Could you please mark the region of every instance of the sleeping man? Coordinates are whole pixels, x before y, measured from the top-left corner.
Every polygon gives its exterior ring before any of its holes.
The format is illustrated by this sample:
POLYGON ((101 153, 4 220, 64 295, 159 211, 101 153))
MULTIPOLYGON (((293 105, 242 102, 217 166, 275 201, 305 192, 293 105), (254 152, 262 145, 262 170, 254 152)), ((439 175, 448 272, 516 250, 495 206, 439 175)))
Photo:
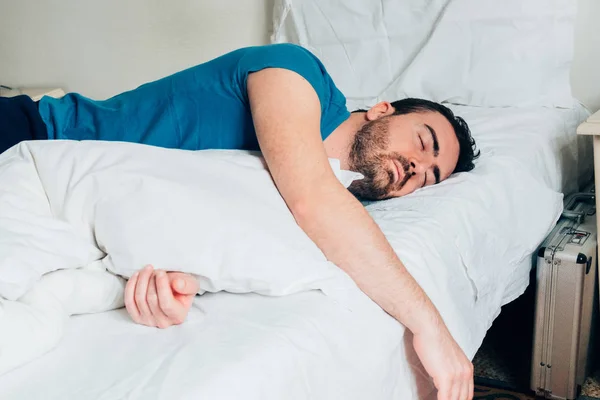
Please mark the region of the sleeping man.
MULTIPOLYGON (((382 199, 406 195, 422 187, 435 184, 449 177, 452 173, 471 170, 476 156, 475 145, 465 121, 440 104, 414 99, 378 103, 370 109, 349 113, 343 97, 319 60, 303 48, 288 43, 241 49, 104 101, 95 101, 76 94, 68 94, 60 99, 44 97, 36 104, 24 96, 8 99, 0 98, 0 152, 24 140, 56 139, 122 141, 189 150, 216 149, 261 150, 279 192, 297 223, 329 260, 347 273, 364 293, 413 333, 415 350, 438 390, 438 399, 468 399, 473 395, 472 365, 450 334, 437 310, 400 261, 380 230, 357 199, 382 199), (353 182, 347 190, 334 175, 327 158, 339 159, 342 169, 359 172, 365 178, 353 182)), ((125 305, 133 320, 144 325, 163 327, 183 322, 197 290, 197 284, 191 275, 154 270, 147 266, 132 276, 125 289, 125 305)))

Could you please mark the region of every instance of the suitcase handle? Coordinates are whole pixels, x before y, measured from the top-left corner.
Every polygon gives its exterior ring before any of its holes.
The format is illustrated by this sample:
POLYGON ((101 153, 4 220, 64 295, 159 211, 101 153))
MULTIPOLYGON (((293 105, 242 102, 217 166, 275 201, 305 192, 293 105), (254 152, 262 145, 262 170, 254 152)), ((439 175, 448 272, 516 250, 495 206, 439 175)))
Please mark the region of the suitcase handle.
POLYGON ((568 196, 566 200, 564 209, 562 213, 562 217, 575 220, 578 223, 582 223, 585 219, 585 215, 593 215, 595 212, 595 193, 575 193, 568 196), (594 212, 590 213, 585 211, 574 211, 578 204, 588 202, 594 204, 594 212))

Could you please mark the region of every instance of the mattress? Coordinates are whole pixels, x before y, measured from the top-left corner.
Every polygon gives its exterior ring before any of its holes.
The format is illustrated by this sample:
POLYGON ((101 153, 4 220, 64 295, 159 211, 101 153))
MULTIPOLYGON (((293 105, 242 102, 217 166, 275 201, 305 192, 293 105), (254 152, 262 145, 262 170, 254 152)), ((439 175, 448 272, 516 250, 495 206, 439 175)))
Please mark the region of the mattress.
MULTIPOLYGON (((377 307, 349 308, 317 290, 281 297, 224 293, 198 295, 186 323, 163 331, 133 324, 123 309, 97 314, 72 317, 60 346, 37 360, 0 377, 0 398, 5 399, 188 399, 196 398, 233 399, 435 399, 434 387, 412 350, 411 333, 377 307)), ((502 305, 520 295, 528 284, 531 255, 560 214, 561 191, 573 191, 588 173, 589 150, 577 141, 575 127, 588 113, 578 105, 572 109, 452 107, 468 121, 482 153, 474 172, 458 174, 439 185, 422 189, 404 198, 365 204, 406 266, 437 307, 456 340, 469 357, 473 357, 502 305)))

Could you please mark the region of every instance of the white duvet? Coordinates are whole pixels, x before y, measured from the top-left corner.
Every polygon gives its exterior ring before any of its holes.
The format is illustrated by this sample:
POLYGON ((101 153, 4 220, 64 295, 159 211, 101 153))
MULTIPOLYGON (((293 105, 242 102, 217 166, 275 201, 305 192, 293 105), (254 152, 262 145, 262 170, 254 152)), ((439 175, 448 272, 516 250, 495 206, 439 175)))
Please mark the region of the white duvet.
MULTIPOLYGON (((259 155, 242 151, 181 151, 128 143, 100 142, 53 141, 21 143, 0 156, 0 238, 0 296, 13 301, 26 293, 43 274, 56 270, 95 265, 127 278, 150 262, 159 269, 184 271, 198 275, 202 291, 255 292, 270 295, 281 295, 324 286, 323 281, 340 277, 339 269, 326 260, 318 248, 296 224, 259 155), (270 268, 285 260, 286 268, 270 268)), ((330 160, 334 172, 346 186, 359 174, 340 170, 338 160, 330 160)))
MULTIPOLYGON (((4 299, 0 335, 0 374, 52 348, 59 341, 66 316, 108 310, 122 306, 122 277, 127 278, 148 263, 159 269, 192 273, 199 281, 200 293, 222 291, 280 296, 315 289, 326 291, 350 306, 365 303, 351 279, 329 261, 296 223, 275 186, 262 158, 247 152, 208 151, 200 152, 171 150, 129 143, 54 141, 50 142, 23 142, 0 156, 0 296, 4 299)), ((330 165, 346 187, 358 174, 339 170, 339 162, 332 160, 330 165)))
MULTIPOLYGON (((194 153, 115 143, 27 143, 0 156, 0 230, 0 279, 3 296, 0 318, 12 313, 42 324, 51 318, 50 331, 56 341, 38 349, 29 342, 31 335, 0 342, 0 363, 17 348, 34 348, 40 354, 56 346, 64 332, 65 340, 49 354, 7 374, 0 381, 2 398, 174 398, 184 398, 323 399, 402 399, 425 398, 434 392, 413 353, 406 330, 372 303, 296 229, 284 206, 265 180, 263 190, 252 196, 255 186, 243 184, 267 172, 255 156, 237 152, 194 153), (122 310, 79 317, 70 323, 64 315, 118 307, 123 280, 102 270, 125 275, 151 261, 159 268, 198 271, 204 267, 203 290, 219 292, 200 296, 185 325, 164 331, 134 325, 122 310), (33 285, 40 273, 67 267, 81 279, 96 281, 96 290, 68 292, 71 308, 46 302, 46 309, 31 306, 46 289, 43 284, 33 285), (120 187, 119 196, 103 196, 106 187, 120 187), (278 218, 263 222, 252 217, 272 213, 278 218), (212 263, 193 266, 197 256, 212 263), (175 175, 182 178, 172 185, 164 185, 175 175), (174 196, 182 201, 163 206, 174 196), (208 239, 207 244, 193 240, 196 236, 208 239), (229 164, 230 171, 211 168, 229 164), (255 293, 227 294, 219 290, 255 293), (259 279, 246 271, 264 274, 259 279), (229 239, 211 241, 211 236, 229 239), (247 207, 241 215, 236 207, 247 207), (208 166, 193 170, 195 164, 208 166), (18 311, 17 304, 30 314, 18 311), (210 218, 206 225, 199 218, 210 218)), ((460 107, 455 110, 467 119, 483 152, 474 172, 456 175, 440 185, 419 191, 407 197, 366 205, 405 264, 436 305, 460 346, 472 358, 502 304, 521 293, 528 281, 514 281, 514 275, 523 276, 524 263, 555 222, 562 208, 561 188, 578 177, 576 168, 567 168, 573 160, 582 159, 573 131, 585 114, 579 110, 525 109, 483 109, 460 107)), ((4 333, 8 325, 0 319, 4 333)))

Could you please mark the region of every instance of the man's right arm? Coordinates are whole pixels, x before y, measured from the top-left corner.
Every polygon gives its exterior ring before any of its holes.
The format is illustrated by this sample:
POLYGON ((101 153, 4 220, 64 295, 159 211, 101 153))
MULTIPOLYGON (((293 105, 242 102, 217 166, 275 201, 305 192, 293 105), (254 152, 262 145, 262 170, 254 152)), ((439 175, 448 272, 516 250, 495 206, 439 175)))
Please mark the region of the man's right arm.
POLYGON ((320 134, 320 112, 319 99, 309 83, 299 75, 288 70, 271 68, 251 74, 248 78, 248 93, 254 122, 261 149, 277 186, 299 225, 331 261, 350 275, 362 291, 386 311, 413 332, 416 351, 439 391, 438 399, 466 399, 472 397, 472 365, 451 336, 439 314, 427 296, 398 258, 379 228, 360 203, 336 179, 329 165, 320 134))

